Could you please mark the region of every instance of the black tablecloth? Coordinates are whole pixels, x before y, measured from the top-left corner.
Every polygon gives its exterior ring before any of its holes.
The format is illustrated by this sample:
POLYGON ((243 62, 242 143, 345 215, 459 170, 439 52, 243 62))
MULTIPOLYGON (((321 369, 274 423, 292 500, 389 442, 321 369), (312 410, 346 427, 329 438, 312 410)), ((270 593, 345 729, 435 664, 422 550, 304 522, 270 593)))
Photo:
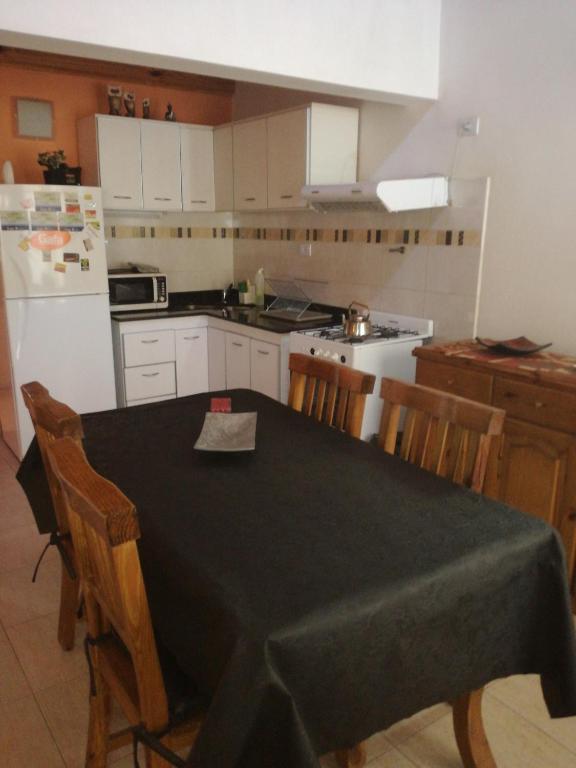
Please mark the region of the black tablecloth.
MULTIPOLYGON (((193 450, 211 396, 204 395, 83 417, 86 453, 94 467, 120 487, 137 505, 142 531, 140 550, 154 623, 162 639, 183 668, 212 700, 190 764, 199 768, 318 768, 317 754, 350 745, 433 703, 452 699, 495 678, 521 673, 539 673, 551 716, 576 715, 576 656, 562 545, 555 531, 540 521, 462 489, 292 411, 255 392, 231 391, 233 411, 258 411, 257 450, 250 454, 205 454, 193 450)), ((34 449, 30 450, 20 474, 25 487, 34 486, 34 449)))

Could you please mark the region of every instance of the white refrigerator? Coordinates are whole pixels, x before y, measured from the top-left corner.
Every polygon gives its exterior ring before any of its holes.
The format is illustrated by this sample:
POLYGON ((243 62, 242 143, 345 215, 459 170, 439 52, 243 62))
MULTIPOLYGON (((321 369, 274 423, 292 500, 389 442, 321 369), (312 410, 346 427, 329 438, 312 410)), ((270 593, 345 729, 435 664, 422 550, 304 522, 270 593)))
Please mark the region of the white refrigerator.
POLYGON ((3 438, 18 458, 22 458, 34 434, 32 424, 20 391, 21 384, 35 380, 44 385, 54 397, 80 413, 115 408, 116 404, 103 218, 100 189, 91 187, 26 185, 0 185, 0 422, 3 438))

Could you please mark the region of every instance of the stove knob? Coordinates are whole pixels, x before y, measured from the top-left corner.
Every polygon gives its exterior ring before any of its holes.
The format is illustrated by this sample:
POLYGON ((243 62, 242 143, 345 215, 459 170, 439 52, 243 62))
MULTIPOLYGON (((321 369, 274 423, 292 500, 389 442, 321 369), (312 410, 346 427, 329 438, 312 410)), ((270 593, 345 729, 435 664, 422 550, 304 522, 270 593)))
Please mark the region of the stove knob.
POLYGON ((346 357, 345 355, 341 355, 340 358, 340 362, 343 364, 347 363, 346 362, 346 357))
POLYGON ((316 351, 314 347, 311 347, 310 349, 310 353, 311 355, 315 355, 316 353, 316 351))

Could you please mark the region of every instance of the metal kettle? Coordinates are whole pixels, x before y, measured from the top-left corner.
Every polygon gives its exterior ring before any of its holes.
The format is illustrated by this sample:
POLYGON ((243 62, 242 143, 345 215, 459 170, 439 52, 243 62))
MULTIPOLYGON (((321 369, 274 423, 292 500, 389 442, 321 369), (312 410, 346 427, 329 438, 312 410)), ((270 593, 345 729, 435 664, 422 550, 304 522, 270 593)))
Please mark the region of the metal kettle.
POLYGON ((362 338, 368 336, 372 331, 372 325, 370 321, 370 316, 369 307, 354 300, 348 307, 347 313, 342 315, 342 320, 344 328, 344 333, 347 337, 356 338, 362 338), (366 312, 359 312, 357 308, 362 308, 366 312))

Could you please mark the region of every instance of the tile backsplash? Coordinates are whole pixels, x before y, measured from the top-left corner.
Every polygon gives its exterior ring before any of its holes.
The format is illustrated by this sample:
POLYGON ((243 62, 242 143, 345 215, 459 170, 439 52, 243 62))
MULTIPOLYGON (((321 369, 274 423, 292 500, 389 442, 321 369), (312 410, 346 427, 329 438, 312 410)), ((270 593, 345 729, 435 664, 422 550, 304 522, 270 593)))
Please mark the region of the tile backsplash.
POLYGON ((267 277, 295 279, 312 300, 345 306, 356 299, 373 309, 434 319, 436 338, 463 338, 475 335, 484 232, 489 183, 487 179, 450 181, 451 206, 446 208, 396 214, 380 213, 344 213, 320 214, 310 211, 198 214, 169 214, 161 216, 107 216, 105 228, 109 266, 116 266, 131 261, 154 265, 168 275, 169 291, 201 290, 226 287, 232 280, 253 279, 257 269, 262 266, 267 277))

